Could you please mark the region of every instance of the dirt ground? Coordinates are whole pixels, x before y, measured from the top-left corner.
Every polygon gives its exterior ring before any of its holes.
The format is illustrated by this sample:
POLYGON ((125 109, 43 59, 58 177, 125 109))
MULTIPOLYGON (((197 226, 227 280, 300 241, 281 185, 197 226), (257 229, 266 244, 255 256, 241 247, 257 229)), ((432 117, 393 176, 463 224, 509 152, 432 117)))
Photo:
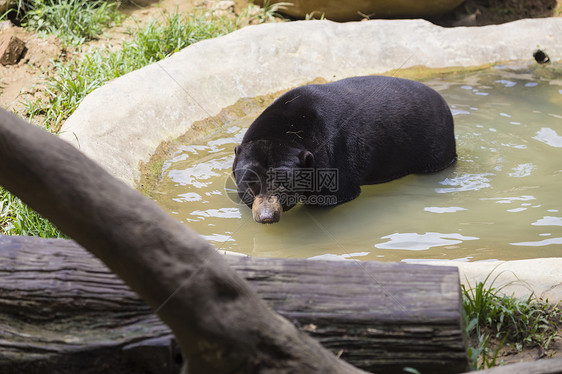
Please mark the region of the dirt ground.
MULTIPOLYGON (((497 366, 501 365, 505 365, 523 362, 533 361, 545 358, 553 358, 562 357, 562 332, 558 331, 558 335, 552 340, 546 349, 538 346, 534 347, 528 347, 518 348, 512 343, 506 343, 500 348, 495 362, 497 366)), ((501 339, 494 338, 494 331, 489 331, 491 336, 489 346, 491 351, 490 355, 493 355, 501 343, 501 339)), ((477 342, 470 342, 473 346, 477 346, 477 342)), ((487 359, 491 360, 492 356, 487 359)))
POLYGON ((52 60, 66 61, 73 58, 80 51, 86 51, 90 48, 100 45, 109 45, 118 46, 124 40, 131 38, 127 30, 143 24, 152 19, 163 18, 165 13, 175 11, 182 12, 190 10, 197 6, 205 6, 201 0, 162 0, 161 2, 149 0, 142 0, 142 3, 127 3, 122 7, 122 11, 126 17, 122 25, 106 30, 99 39, 87 43, 79 48, 66 47, 54 36, 43 38, 14 25, 10 21, 0 22, 0 35, 9 33, 16 36, 25 42, 27 49, 18 64, 5 66, 0 64, 0 107, 16 112, 21 112, 26 104, 33 96, 38 95, 46 88, 44 84, 44 75, 51 73, 53 69, 52 60))
MULTIPOLYGON (((30 100, 33 96, 40 95, 45 88, 45 74, 50 74, 53 69, 52 60, 65 61, 71 59, 80 52, 102 45, 111 45, 117 47, 124 41, 131 38, 131 34, 127 31, 152 20, 164 19, 166 14, 176 11, 180 13, 188 11, 197 7, 209 9, 214 5, 215 1, 189 0, 163 0, 159 2, 155 0, 140 0, 122 5, 122 12, 126 17, 121 25, 107 30, 96 40, 86 43, 78 48, 66 47, 54 36, 44 38, 16 26, 8 21, 0 22, 0 35, 7 34, 13 34, 26 43, 26 50, 23 56, 17 64, 4 66, 0 64, 0 107, 16 112, 22 112, 26 102, 30 100)), ((248 5, 248 0, 236 0, 235 5, 235 12, 248 5)))
MULTIPOLYGON (((0 35, 7 33, 14 34, 25 42, 27 50, 24 56, 17 64, 6 66, 0 65, 0 107, 16 112, 22 112, 26 101, 37 95, 42 95, 46 87, 44 76, 53 72, 52 59, 63 61, 73 58, 79 51, 62 45, 56 37, 43 38, 13 25, 9 22, 0 22, 0 35)), ((476 26, 502 23, 524 18, 562 16, 562 0, 468 0, 452 12, 431 21, 446 27, 461 26, 476 26)), ((160 19, 167 12, 177 11, 181 12, 188 11, 196 7, 212 7, 211 1, 195 0, 134 0, 138 2, 128 4, 121 9, 127 17, 122 25, 108 30, 97 40, 87 43, 81 50, 100 45, 109 45, 118 46, 122 41, 131 37, 127 30, 137 25, 141 25, 152 19, 160 19)), ((511 347, 502 349, 497 362, 509 363, 533 360, 545 357, 562 357, 562 338, 558 336, 547 351, 538 348, 524 349, 520 352, 511 347)), ((235 0, 235 12, 248 5, 249 0, 235 0)))
MULTIPOLYGON (((25 42, 27 50, 24 56, 16 65, 0 66, 0 107, 16 112, 22 112, 26 102, 45 91, 44 75, 52 72, 52 59, 64 61, 73 58, 77 50, 63 46, 56 37, 43 38, 28 32, 7 22, 0 22, 0 35, 7 33, 14 34, 25 42)), ((522 18, 554 16, 562 16, 562 0, 468 0, 451 13, 430 21, 445 26, 472 26, 502 23, 522 18)), ((121 9, 127 17, 123 24, 106 31, 100 38, 81 47, 82 51, 95 45, 109 44, 117 46, 124 40, 131 37, 127 30, 137 25, 145 23, 150 19, 160 18, 167 12, 177 11, 182 12, 198 7, 212 7, 214 2, 210 0, 161 0, 131 0, 121 9)), ((235 0, 235 12, 248 5, 249 0, 235 0)))

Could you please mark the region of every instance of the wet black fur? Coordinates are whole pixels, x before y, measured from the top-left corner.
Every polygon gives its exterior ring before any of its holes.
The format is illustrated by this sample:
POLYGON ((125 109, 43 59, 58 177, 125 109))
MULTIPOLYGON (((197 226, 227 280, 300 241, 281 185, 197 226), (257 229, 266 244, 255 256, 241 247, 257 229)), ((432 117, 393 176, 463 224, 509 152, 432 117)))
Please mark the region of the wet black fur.
MULTIPOLYGON (((281 168, 293 169, 302 167, 325 168, 337 168, 339 172, 339 187, 336 193, 338 204, 354 199, 359 195, 361 185, 380 183, 392 180, 411 173, 429 173, 441 170, 453 164, 457 159, 452 115, 447 103, 436 91, 418 82, 403 79, 380 76, 350 78, 327 84, 302 86, 285 93, 269 106, 250 126, 237 150, 233 168, 241 197, 247 191, 245 171, 260 178, 260 183, 251 194, 266 193, 265 173, 270 169, 281 168)), ((291 208, 283 206, 284 210, 291 208)))

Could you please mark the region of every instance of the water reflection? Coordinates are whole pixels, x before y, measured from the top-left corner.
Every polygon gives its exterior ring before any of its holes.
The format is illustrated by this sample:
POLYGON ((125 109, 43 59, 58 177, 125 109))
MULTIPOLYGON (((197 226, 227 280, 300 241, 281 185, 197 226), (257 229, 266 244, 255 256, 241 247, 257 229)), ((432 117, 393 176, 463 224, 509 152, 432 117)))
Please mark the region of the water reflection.
POLYGON ((229 156, 211 160, 180 170, 176 169, 171 169, 167 172, 167 176, 175 183, 183 185, 192 185, 198 188, 203 188, 209 186, 208 181, 214 177, 222 176, 224 170, 232 166, 232 157, 229 156))
POLYGON ((532 224, 532 225, 537 226, 562 226, 562 217, 546 216, 542 218, 533 223, 532 224))
MULTIPOLYGON (((516 246, 521 246, 540 247, 550 245, 558 245, 562 244, 562 237, 556 237, 558 238, 543 239, 545 240, 538 241, 520 242, 514 243, 510 243, 511 245, 516 246)), ((562 255, 562 252, 558 252, 558 256, 562 255)))
POLYGON ((483 198, 479 199, 482 200, 491 200, 497 202, 495 203, 504 204, 510 204, 516 201, 525 201, 536 200, 535 196, 525 195, 524 196, 510 197, 503 197, 483 198))
POLYGON ((511 87, 515 86, 518 83, 510 80, 505 80, 501 79, 503 80, 496 80, 495 82, 503 85, 503 86, 508 88, 511 87))
POLYGON ((455 177, 445 179, 439 184, 450 186, 454 186, 447 188, 437 188, 434 190, 438 193, 450 193, 468 191, 476 191, 485 188, 491 187, 490 178, 487 177, 495 174, 489 173, 484 173, 482 174, 465 174, 459 175, 455 177))
POLYGON ((411 175, 389 183, 362 187, 362 194, 358 199, 331 209, 320 209, 298 206, 283 215, 280 223, 275 225, 259 225, 253 222, 250 209, 235 203, 237 194, 230 178, 234 146, 240 142, 245 130, 259 112, 226 124, 223 131, 198 144, 181 146, 164 165, 162 179, 155 195, 158 203, 223 251, 239 252, 255 256, 298 257, 317 259, 407 261, 462 259, 472 261, 562 256, 562 226, 560 188, 562 184, 562 152, 560 88, 534 78, 528 72, 511 70, 505 67, 471 75, 434 79, 425 83, 437 89, 447 100, 454 116, 459 160, 455 166, 438 173, 427 175, 411 175), (416 260, 405 257, 416 250, 416 260))
POLYGON ((562 148, 562 136, 557 135, 556 131, 550 128, 541 128, 533 138, 542 142, 552 147, 562 148))
POLYGON ((202 237, 209 241, 222 243, 230 241, 235 241, 232 237, 231 235, 223 235, 217 234, 213 234, 211 235, 202 235, 202 237))
POLYGON ((179 194, 178 197, 171 199, 179 203, 186 202, 190 202, 201 201, 202 199, 201 195, 197 193, 193 192, 191 192, 187 193, 179 194))
POLYGON ((370 253, 368 252, 360 252, 356 253, 344 254, 339 255, 335 254, 331 254, 329 253, 311 257, 308 259, 319 260, 341 261, 343 260, 356 260, 357 257, 362 257, 366 256, 370 253))
MULTIPOLYGON (((434 262, 439 262, 444 264, 442 265, 446 265, 447 262, 468 262, 473 258, 471 257, 464 257, 462 258, 457 258, 449 260, 450 259, 424 259, 406 258, 402 260, 402 262, 409 263, 418 264, 422 264, 429 261, 434 262)), ((484 261, 488 261, 490 260, 486 260, 484 261)))
POLYGON ((445 246, 459 244, 466 240, 476 240, 480 238, 476 237, 465 236, 456 233, 450 234, 443 234, 435 232, 426 232, 425 234, 409 233, 396 233, 382 237, 382 239, 390 239, 389 241, 382 243, 376 244, 375 247, 381 249, 394 249, 418 251, 423 250, 427 250, 433 247, 445 246))
POLYGON ((459 211, 467 210, 467 209, 460 207, 426 207, 425 206, 424 211, 441 214, 442 213, 453 213, 459 211))
POLYGON ((520 164, 515 167, 511 169, 513 171, 508 175, 511 177, 521 178, 525 177, 530 176, 532 172, 536 167, 533 163, 523 163, 525 164, 520 164))
POLYGON ((191 212, 192 215, 197 216, 201 219, 210 218, 241 218, 241 214, 239 208, 222 208, 218 209, 210 209, 202 211, 198 210, 191 212))

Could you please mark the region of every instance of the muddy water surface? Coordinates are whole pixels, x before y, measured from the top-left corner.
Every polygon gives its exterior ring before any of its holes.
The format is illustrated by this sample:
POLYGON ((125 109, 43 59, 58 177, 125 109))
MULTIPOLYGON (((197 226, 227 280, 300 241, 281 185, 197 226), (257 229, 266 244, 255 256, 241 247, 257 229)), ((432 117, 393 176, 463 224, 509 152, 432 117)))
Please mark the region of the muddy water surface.
POLYGON ((164 165, 162 179, 153 194, 158 203, 181 221, 193 228, 220 249, 264 257, 339 258, 391 261, 416 261, 422 259, 502 260, 562 256, 562 80, 540 80, 524 67, 499 66, 489 70, 428 80, 423 82, 439 91, 448 102, 454 115, 459 159, 455 166, 433 175, 411 175, 389 183, 363 187, 361 196, 353 201, 334 208, 314 208, 298 206, 283 214, 280 224, 261 225, 254 222, 248 207, 235 203, 236 195, 231 177, 233 149, 258 113, 235 119, 225 124, 223 130, 196 144, 182 145, 164 165))

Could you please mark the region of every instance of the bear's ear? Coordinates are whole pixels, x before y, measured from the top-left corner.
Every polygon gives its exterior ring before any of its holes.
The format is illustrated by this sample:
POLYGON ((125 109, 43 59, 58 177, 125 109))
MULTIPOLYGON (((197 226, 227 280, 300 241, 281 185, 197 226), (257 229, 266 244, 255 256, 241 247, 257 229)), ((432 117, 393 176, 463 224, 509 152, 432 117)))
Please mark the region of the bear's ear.
POLYGON ((300 151, 299 158, 301 166, 302 167, 307 168, 311 168, 313 165, 314 161, 314 157, 312 153, 306 150, 300 151))
POLYGON ((235 157, 234 156, 233 167, 233 173, 235 169, 236 169, 238 161, 238 156, 240 152, 241 148, 241 145, 237 145, 234 149, 235 157))

